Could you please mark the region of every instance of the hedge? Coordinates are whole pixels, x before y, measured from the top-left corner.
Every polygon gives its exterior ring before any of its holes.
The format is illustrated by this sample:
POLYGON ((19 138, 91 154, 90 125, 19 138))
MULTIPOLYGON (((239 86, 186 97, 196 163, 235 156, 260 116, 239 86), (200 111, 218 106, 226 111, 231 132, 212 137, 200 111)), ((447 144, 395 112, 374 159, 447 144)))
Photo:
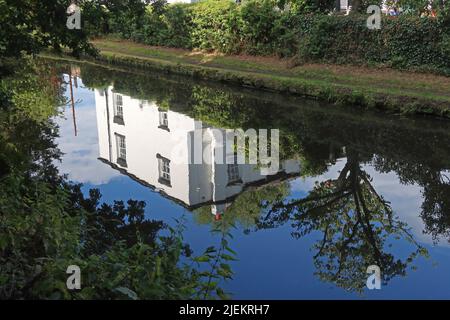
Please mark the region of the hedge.
POLYGON ((197 3, 169 5, 162 14, 147 12, 141 25, 130 32, 128 24, 125 31, 120 28, 111 30, 125 38, 146 44, 191 49, 195 48, 231 54, 272 55, 284 57, 294 57, 296 61, 303 62, 311 61, 316 62, 362 64, 381 64, 396 68, 405 68, 422 69, 450 74, 450 19, 421 17, 406 15, 398 17, 383 17, 381 30, 369 30, 366 25, 367 16, 359 15, 340 16, 336 15, 314 14, 304 15, 289 11, 283 11, 276 8, 274 0, 249 0, 240 5, 225 0, 205 0, 197 3))

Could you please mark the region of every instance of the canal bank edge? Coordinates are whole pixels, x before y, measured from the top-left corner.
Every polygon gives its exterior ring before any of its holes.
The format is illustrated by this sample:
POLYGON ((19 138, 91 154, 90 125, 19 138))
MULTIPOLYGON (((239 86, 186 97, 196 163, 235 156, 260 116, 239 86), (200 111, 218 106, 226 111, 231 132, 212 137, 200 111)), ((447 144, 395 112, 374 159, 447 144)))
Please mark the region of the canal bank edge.
MULTIPOLYGON (((425 97, 415 97, 404 94, 381 93, 355 89, 345 85, 328 82, 327 83, 304 79, 297 77, 265 74, 254 72, 233 70, 222 68, 169 61, 150 57, 140 57, 129 55, 106 52, 102 52, 95 58, 85 56, 81 59, 85 61, 123 67, 129 67, 134 69, 154 71, 169 74, 187 76, 195 79, 215 81, 256 89, 263 90, 315 99, 341 106, 357 106, 362 108, 379 110, 389 113, 394 113, 424 115, 446 118, 450 118, 450 101, 429 99, 425 97)), ((57 56, 48 52, 40 55, 47 58, 56 58, 64 60, 75 60, 70 56, 57 56)))

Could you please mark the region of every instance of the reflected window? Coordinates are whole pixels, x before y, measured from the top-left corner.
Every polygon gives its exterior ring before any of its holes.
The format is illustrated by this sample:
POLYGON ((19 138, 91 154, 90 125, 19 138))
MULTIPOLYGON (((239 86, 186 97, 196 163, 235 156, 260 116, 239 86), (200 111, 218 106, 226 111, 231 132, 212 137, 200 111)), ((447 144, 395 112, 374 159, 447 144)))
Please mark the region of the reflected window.
POLYGON ((228 183, 230 183, 239 182, 240 180, 239 172, 239 168, 237 163, 232 163, 234 164, 228 164, 228 183))
POLYGON ((228 181, 228 185, 240 183, 242 183, 239 172, 239 168, 237 158, 237 153, 234 153, 233 158, 234 156, 233 163, 229 164, 227 164, 228 181))
POLYGON ((170 166, 170 160, 158 154, 157 156, 158 160, 159 176, 159 182, 166 185, 171 186, 170 166))
POLYGON ((116 140, 117 154, 117 163, 122 166, 126 166, 126 140, 125 136, 115 133, 116 140))
POLYGON ((120 124, 122 125, 124 124, 123 117, 123 99, 122 95, 116 93, 115 92, 113 96, 114 116, 114 123, 120 124))
POLYGON ((168 126, 168 112, 165 110, 160 110, 159 108, 159 128, 164 129, 169 131, 168 126))

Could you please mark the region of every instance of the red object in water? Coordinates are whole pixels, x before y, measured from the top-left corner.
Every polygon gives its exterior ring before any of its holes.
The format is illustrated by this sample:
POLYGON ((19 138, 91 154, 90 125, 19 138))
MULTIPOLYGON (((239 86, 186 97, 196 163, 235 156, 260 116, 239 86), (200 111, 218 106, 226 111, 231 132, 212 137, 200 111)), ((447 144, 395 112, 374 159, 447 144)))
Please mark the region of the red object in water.
POLYGON ((221 220, 221 214, 220 213, 216 213, 215 216, 215 221, 217 221, 221 220))

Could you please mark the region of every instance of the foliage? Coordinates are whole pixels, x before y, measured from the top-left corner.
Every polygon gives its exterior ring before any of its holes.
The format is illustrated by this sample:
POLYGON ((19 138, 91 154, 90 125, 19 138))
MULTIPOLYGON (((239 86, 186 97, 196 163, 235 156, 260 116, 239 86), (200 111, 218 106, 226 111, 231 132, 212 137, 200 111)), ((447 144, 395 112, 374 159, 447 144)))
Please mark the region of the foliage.
POLYGON ((15 73, 21 73, 20 78, 16 75, 10 75, 0 78, 0 94, 4 100, 2 104, 3 109, 14 106, 16 111, 11 121, 19 121, 19 119, 30 118, 38 122, 43 122, 51 116, 56 114, 55 109, 55 105, 64 101, 58 95, 60 80, 54 70, 43 65, 31 64, 26 58, 24 60, 10 64, 5 68, 10 70, 15 69, 15 73))
MULTIPOLYGON (((156 13, 151 10, 145 13, 142 24, 131 31, 124 32, 113 28, 110 32, 117 32, 126 38, 152 45, 158 45, 190 49, 194 48, 225 53, 295 57, 297 62, 316 61, 331 63, 370 64, 381 64, 397 68, 417 68, 450 73, 450 61, 447 57, 449 27, 448 18, 444 13, 435 18, 406 14, 396 18, 382 16, 382 30, 369 30, 366 25, 367 16, 356 13, 348 16, 313 14, 319 12, 327 12, 335 4, 328 1, 295 1, 289 4, 289 9, 284 10, 276 9, 281 4, 273 0, 250 0, 238 5, 230 1, 207 0, 192 4, 168 5, 163 12, 156 13)), ((128 27, 135 24, 129 21, 128 27)), ((365 3, 361 8, 365 10, 365 3)))
POLYGON ((7 173, 11 171, 11 163, 20 166, 31 158, 33 167, 47 159, 40 156, 42 153, 32 152, 33 148, 40 150, 47 150, 43 153, 58 157, 50 138, 51 132, 56 131, 54 127, 47 124, 47 119, 57 114, 55 106, 65 102, 60 93, 60 80, 52 68, 45 65, 32 64, 29 59, 18 60, 12 60, 4 60, 2 67, 3 75, 0 79, 0 173, 0 179, 7 173))
MULTIPOLYGON (((237 29, 237 16, 236 11, 237 5, 230 1, 202 1, 190 7, 191 23, 192 27, 189 36, 192 40, 192 47, 207 50, 217 50, 223 52, 235 52, 239 51, 239 42, 236 37, 237 29)), ((180 6, 181 9, 185 7, 180 6)))
POLYGON ((351 15, 346 17, 340 17, 326 16, 310 19, 307 23, 306 31, 303 35, 303 40, 300 44, 298 59, 337 63, 346 63, 350 62, 354 64, 371 63, 385 64, 397 68, 423 68, 436 69, 443 68, 448 71, 450 66, 449 61, 440 49, 445 37, 445 29, 441 20, 403 16, 393 19, 383 17, 381 30, 369 30, 366 26, 366 16, 351 15))
POLYGON ((146 4, 150 1, 132 0, 108 0, 104 2, 107 12, 108 29, 114 32, 119 34, 124 37, 129 38, 133 32, 133 30, 139 29, 142 27, 142 23, 146 10, 146 4))
POLYGON ((34 54, 39 52, 43 48, 51 47, 59 51, 64 47, 71 49, 74 55, 79 55, 83 53, 95 54, 95 50, 88 42, 88 35, 84 29, 78 30, 69 30, 66 26, 67 16, 66 11, 69 4, 64 0, 33 1, 23 0, 0 0, 0 19, 2 23, 0 30, 0 57, 17 57, 23 52, 30 54, 34 54))
POLYGON ((98 1, 81 1, 80 5, 81 9, 81 17, 82 29, 91 37, 95 37, 104 34, 108 33, 110 29, 109 26, 109 18, 110 12, 105 5, 98 1))
POLYGON ((335 5, 335 1, 331 0, 278 0, 278 6, 283 9, 287 4, 293 12, 301 14, 316 13, 327 13, 333 11, 335 5))
POLYGON ((220 279, 229 280, 233 280, 233 272, 230 265, 230 262, 238 260, 236 258, 237 253, 229 246, 229 239, 233 237, 229 228, 230 227, 234 228, 234 225, 226 226, 222 220, 215 224, 215 225, 211 231, 214 234, 220 236, 220 245, 216 246, 210 246, 205 250, 204 254, 194 259, 198 264, 202 263, 206 263, 211 271, 206 271, 199 274, 207 279, 205 280, 197 296, 198 298, 209 299, 215 295, 216 295, 222 299, 229 299, 230 295, 218 286, 220 279))
POLYGON ((279 25, 280 14, 278 10, 274 10, 275 2, 270 0, 259 1, 249 0, 244 3, 240 8, 239 13, 239 31, 241 40, 244 44, 243 51, 250 54, 272 54, 276 48, 271 47, 276 44, 275 38, 282 35, 278 29, 279 25))

